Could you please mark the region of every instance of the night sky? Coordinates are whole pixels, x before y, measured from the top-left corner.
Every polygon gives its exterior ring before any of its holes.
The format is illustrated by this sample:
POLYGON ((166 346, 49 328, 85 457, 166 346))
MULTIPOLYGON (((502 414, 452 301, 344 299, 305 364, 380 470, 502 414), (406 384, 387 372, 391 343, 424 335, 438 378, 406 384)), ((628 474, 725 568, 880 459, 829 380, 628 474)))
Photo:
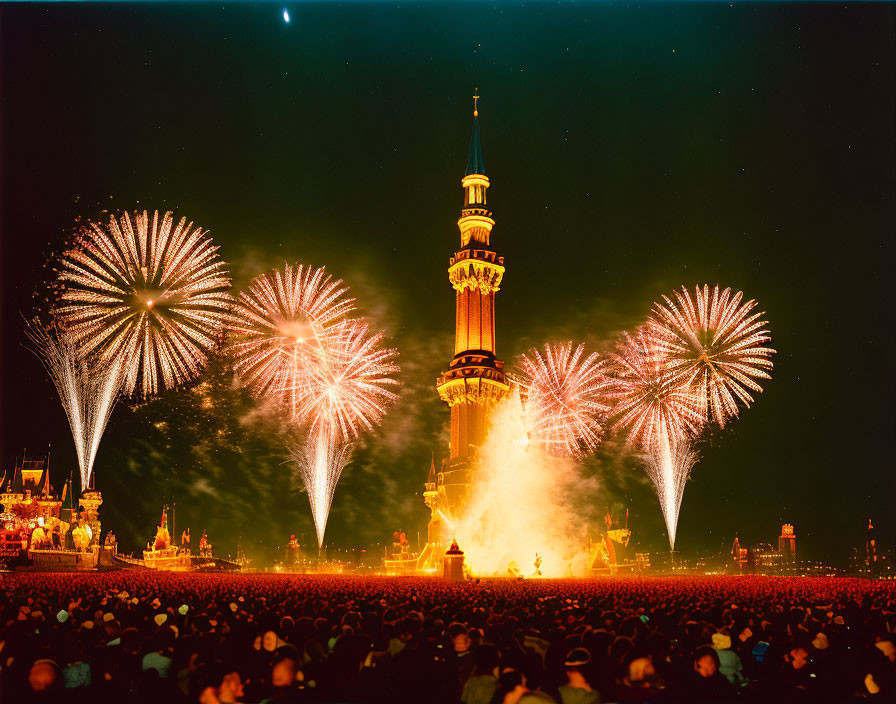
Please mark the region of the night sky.
MULTIPOLYGON (((891 295, 895 180, 894 4, 464 5, 289 5, 289 25, 279 5, 3 5, 2 44, 2 467, 8 469, 25 446, 36 455, 52 442, 54 482, 75 468, 74 450, 61 406, 37 359, 24 349, 21 314, 31 314, 50 275, 44 266, 79 217, 97 217, 106 209, 172 209, 210 230, 239 287, 263 270, 296 261, 325 266, 345 281, 401 354, 403 393, 378 434, 357 451, 336 492, 327 535, 332 547, 377 549, 397 529, 424 531, 428 513, 420 496, 431 458, 447 454, 448 409, 437 398, 433 383, 453 354, 454 299, 445 270, 455 247, 474 86, 480 90, 480 122, 496 227, 491 240, 508 265, 497 308, 498 353, 506 360, 545 340, 581 339, 604 350, 618 333, 643 321, 654 299, 683 284, 722 283, 758 299, 774 334, 775 371, 756 404, 728 429, 705 436, 682 506, 678 543, 686 556, 728 549, 736 531, 745 542, 775 542, 782 522, 794 522, 802 555, 842 564, 871 516, 885 545, 893 542, 893 348, 891 295)), ((269 560, 293 531, 310 543, 313 532, 307 498, 299 492, 275 428, 233 381, 225 359, 215 358, 200 382, 145 404, 121 403, 113 414, 96 463, 97 484, 107 497, 102 519, 129 549, 148 540, 162 503, 177 501, 177 528, 206 529, 226 553, 242 534, 246 547, 269 560)), ((609 506, 630 506, 634 541, 644 549, 661 549, 666 541, 659 504, 633 458, 620 455, 613 440, 582 469, 602 486, 593 497, 597 516, 609 506)))

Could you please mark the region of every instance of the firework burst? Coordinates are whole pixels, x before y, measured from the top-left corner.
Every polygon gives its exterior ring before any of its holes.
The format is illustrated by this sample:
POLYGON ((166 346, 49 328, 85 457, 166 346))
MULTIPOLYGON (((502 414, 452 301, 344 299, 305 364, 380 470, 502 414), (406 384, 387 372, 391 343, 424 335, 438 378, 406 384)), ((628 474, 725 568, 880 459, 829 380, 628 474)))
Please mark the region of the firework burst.
POLYGON ((520 370, 519 379, 527 426, 533 439, 542 444, 552 454, 580 457, 595 450, 600 442, 602 433, 602 423, 609 409, 605 399, 610 383, 604 372, 604 363, 595 352, 586 356, 583 343, 576 346, 569 342, 565 344, 546 344, 543 352, 535 347, 527 354, 520 357, 517 363, 520 370))
POLYGON ((315 269, 298 264, 263 274, 253 280, 246 291, 241 293, 235 309, 231 330, 236 339, 232 346, 236 370, 245 386, 257 397, 275 398, 287 406, 294 420, 298 415, 302 391, 306 389, 309 370, 317 366, 324 357, 324 347, 330 345, 341 333, 345 315, 353 310, 353 299, 345 297, 348 288, 339 280, 332 280, 323 267, 315 269))
POLYGON ((698 434, 702 424, 701 405, 695 393, 676 379, 662 350, 657 347, 644 327, 632 335, 625 333, 613 358, 614 373, 611 394, 615 401, 613 412, 616 427, 627 430, 629 442, 647 448, 653 447, 662 435, 675 439, 681 439, 698 434))
POLYGON ((670 371, 676 382, 693 390, 700 404, 703 422, 713 420, 723 427, 728 420, 739 415, 738 401, 749 407, 755 394, 763 391, 756 379, 769 379, 774 351, 765 345, 771 338, 761 312, 752 312, 757 304, 753 299, 742 304, 743 293, 705 285, 696 287, 693 294, 685 287, 674 293, 675 300, 663 295, 663 302, 655 303, 648 327, 653 343, 665 358, 670 371))
POLYGON ((207 233, 182 218, 175 226, 171 212, 160 217, 156 210, 151 217, 145 212, 112 216, 105 227, 92 221, 80 229, 72 246, 62 254, 59 265, 59 278, 63 291, 54 312, 71 333, 76 344, 87 354, 95 354, 105 363, 119 363, 124 369, 124 390, 146 396, 195 378, 204 366, 208 352, 223 327, 231 301, 229 294, 230 279, 207 233))
POLYGON ((120 364, 104 362, 96 357, 86 354, 81 346, 63 329, 56 327, 46 328, 36 320, 26 325, 26 333, 31 343, 31 349, 43 363, 58 393, 70 426, 78 460, 82 490, 89 486, 99 444, 122 385, 122 368, 120 364))
POLYGON ((398 383, 392 376, 400 370, 394 361, 396 350, 382 347, 383 333, 370 334, 367 323, 360 320, 349 320, 341 323, 321 347, 320 358, 306 366, 306 373, 298 389, 286 389, 287 394, 294 391, 300 400, 297 416, 315 428, 324 426, 331 429, 327 432, 342 442, 352 442, 364 431, 372 431, 382 418, 388 407, 397 397, 393 389, 398 383))

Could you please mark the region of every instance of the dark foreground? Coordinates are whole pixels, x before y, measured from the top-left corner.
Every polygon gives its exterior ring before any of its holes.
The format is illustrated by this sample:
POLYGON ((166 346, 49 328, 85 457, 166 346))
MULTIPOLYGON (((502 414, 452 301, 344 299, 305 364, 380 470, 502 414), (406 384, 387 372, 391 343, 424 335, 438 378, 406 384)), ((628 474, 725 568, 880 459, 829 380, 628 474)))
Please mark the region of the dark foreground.
POLYGON ((103 702, 108 701, 165 702, 271 701, 503 703, 527 702, 700 701, 826 702, 893 701, 896 684, 896 583, 843 579, 728 577, 685 578, 499 581, 453 585, 436 579, 148 574, 120 572, 105 575, 2 574, 0 673, 3 701, 103 702))

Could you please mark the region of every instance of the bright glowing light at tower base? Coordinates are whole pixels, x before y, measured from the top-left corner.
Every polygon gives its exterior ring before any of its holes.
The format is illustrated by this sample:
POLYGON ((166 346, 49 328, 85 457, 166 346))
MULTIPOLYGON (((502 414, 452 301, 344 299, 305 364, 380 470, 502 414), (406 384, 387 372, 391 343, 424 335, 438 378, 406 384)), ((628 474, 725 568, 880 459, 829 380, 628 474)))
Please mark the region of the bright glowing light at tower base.
POLYGON ((575 463, 571 459, 549 455, 540 443, 530 443, 518 392, 514 393, 493 410, 490 429, 485 444, 480 449, 471 486, 470 500, 462 517, 455 517, 449 527, 463 549, 470 572, 476 576, 533 576, 538 572, 547 577, 584 576, 588 570, 588 541, 586 517, 596 495, 595 486, 581 476, 575 463), (540 569, 535 566, 536 557, 541 558, 540 569))

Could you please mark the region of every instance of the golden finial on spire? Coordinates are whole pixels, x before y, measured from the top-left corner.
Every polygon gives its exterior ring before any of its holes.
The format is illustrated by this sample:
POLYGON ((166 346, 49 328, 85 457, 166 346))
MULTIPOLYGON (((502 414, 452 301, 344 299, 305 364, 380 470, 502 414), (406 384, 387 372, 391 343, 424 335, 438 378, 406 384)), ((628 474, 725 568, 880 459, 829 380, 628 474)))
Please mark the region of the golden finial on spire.
POLYGON ((473 116, 478 118, 478 101, 480 97, 478 94, 478 88, 474 88, 474 96, 473 94, 474 105, 473 116))

